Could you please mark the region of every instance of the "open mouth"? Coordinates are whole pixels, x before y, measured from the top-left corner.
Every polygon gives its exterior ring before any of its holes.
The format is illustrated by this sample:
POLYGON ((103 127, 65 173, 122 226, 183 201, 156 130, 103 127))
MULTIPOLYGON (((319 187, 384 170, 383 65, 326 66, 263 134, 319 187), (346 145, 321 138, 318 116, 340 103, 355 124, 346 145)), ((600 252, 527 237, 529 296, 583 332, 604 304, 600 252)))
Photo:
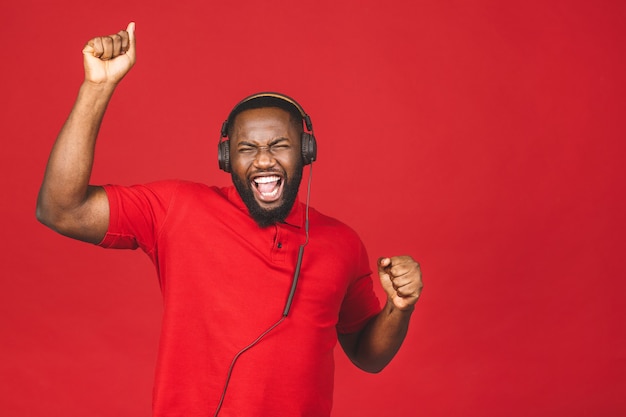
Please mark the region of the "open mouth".
POLYGON ((276 202, 281 197, 283 188, 283 178, 277 175, 267 175, 265 176, 258 176, 253 178, 251 182, 256 195, 259 200, 266 203, 276 202))

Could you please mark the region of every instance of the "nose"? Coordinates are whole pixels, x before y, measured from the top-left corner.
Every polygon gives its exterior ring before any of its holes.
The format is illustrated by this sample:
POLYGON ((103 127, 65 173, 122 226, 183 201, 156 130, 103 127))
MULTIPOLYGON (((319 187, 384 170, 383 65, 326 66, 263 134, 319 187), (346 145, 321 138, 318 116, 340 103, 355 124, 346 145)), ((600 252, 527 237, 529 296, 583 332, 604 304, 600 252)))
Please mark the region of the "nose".
POLYGON ((259 168, 267 168, 272 166, 276 163, 273 155, 269 146, 259 146, 257 150, 254 163, 259 168))

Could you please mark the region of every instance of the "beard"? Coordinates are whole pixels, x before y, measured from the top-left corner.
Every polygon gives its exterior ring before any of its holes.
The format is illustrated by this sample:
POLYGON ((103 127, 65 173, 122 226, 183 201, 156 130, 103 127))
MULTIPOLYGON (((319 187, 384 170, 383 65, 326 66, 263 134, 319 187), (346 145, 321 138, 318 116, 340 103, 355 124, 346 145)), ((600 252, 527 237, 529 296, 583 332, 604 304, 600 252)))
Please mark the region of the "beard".
POLYGON ((284 180, 282 202, 278 207, 271 209, 265 209, 261 207, 255 199, 251 184, 233 173, 231 175, 233 183, 244 203, 248 209, 250 215, 262 229, 276 223, 282 223, 289 214, 296 200, 299 188, 302 178, 303 165, 299 164, 294 171, 293 179, 285 176, 284 180))

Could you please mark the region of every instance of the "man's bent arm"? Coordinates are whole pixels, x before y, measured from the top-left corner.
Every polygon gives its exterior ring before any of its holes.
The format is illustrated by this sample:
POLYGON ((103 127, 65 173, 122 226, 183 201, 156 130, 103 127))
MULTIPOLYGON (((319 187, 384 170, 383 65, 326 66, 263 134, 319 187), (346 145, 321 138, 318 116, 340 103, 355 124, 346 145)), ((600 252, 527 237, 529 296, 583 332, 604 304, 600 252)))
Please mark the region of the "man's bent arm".
POLYGON ((107 198, 102 188, 89 185, 94 156, 97 135, 108 104, 117 85, 135 63, 134 23, 131 23, 126 31, 121 31, 115 35, 95 38, 89 41, 83 50, 85 70, 85 79, 80 88, 76 102, 54 145, 50 155, 37 201, 37 217, 42 223, 63 234, 84 241, 96 243, 102 240, 108 227, 109 209, 107 198))
POLYGON ((378 261, 378 268, 381 282, 388 296, 386 304, 380 313, 369 321, 367 325, 359 332, 350 334, 339 334, 338 339, 343 349, 352 362, 364 371, 375 373, 381 371, 393 358, 404 341, 408 330, 410 318, 415 308, 415 304, 419 298, 423 286, 421 278, 420 266, 410 257, 401 255, 401 257, 383 258, 378 261))

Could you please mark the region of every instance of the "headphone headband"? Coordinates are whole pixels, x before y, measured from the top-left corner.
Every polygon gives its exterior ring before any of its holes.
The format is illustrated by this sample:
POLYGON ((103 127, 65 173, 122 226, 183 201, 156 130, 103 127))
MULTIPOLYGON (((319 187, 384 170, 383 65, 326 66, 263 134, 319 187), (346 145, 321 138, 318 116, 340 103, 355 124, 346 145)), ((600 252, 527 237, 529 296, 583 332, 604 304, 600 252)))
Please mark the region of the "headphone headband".
POLYGON ((243 99, 233 107, 226 120, 223 122, 221 130, 221 137, 223 138, 228 136, 228 127, 233 121, 234 116, 240 112, 240 108, 245 104, 256 99, 265 98, 274 98, 285 102, 293 106, 300 114, 308 131, 313 132, 313 126, 310 118, 301 105, 294 99, 286 95, 275 92, 258 92, 243 99))
POLYGON ((309 164, 316 160, 317 154, 317 146, 313 131, 313 126, 309 116, 305 112, 301 105, 292 98, 283 94, 272 92, 261 92, 249 96, 240 101, 230 112, 227 119, 223 122, 220 133, 221 135, 218 144, 218 162, 220 169, 230 173, 230 148, 229 143, 230 139, 224 141, 223 139, 227 137, 229 127, 236 115, 245 110, 241 107, 254 100, 267 98, 274 99, 287 103, 298 111, 301 116, 306 128, 311 133, 305 132, 302 133, 301 142, 301 151, 304 164, 309 164))

